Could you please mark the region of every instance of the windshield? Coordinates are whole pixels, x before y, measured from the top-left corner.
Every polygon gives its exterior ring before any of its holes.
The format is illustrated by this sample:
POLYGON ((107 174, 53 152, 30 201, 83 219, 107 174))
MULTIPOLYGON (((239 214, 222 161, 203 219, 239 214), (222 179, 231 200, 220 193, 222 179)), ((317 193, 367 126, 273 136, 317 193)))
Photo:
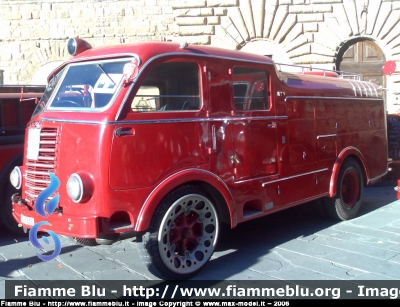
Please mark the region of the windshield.
POLYGON ((55 88, 56 88, 57 84, 65 70, 65 68, 62 70, 49 81, 49 83, 44 92, 32 115, 32 118, 41 113, 48 102, 53 93, 55 88))
POLYGON ((123 66, 132 60, 125 60, 102 61, 71 64, 53 78, 46 89, 34 115, 42 111, 46 104, 50 103, 47 109, 54 110, 73 110, 92 111, 101 109, 106 107, 111 103, 112 99, 118 88, 123 76, 123 66), (50 97, 53 97, 50 102, 50 97))

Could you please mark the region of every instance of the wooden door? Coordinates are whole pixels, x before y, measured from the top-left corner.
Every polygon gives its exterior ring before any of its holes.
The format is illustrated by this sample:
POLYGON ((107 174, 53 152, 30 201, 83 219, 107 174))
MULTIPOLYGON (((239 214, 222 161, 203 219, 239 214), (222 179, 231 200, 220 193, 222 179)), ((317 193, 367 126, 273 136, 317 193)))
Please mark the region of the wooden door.
POLYGON ((338 66, 338 70, 360 74, 362 74, 362 80, 372 82, 381 86, 386 87, 386 80, 384 74, 383 76, 382 68, 385 62, 385 58, 382 51, 373 41, 367 40, 362 40, 350 45, 344 53, 341 59, 339 59, 338 66))

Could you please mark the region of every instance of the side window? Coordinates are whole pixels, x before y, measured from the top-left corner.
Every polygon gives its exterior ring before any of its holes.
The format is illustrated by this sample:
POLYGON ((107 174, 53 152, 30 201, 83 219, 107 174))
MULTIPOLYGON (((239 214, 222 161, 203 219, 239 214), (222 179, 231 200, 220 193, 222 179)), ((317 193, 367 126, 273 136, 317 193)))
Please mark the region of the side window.
POLYGON ((249 83, 243 82, 235 82, 233 83, 234 91, 234 101, 235 109, 238 110, 244 110, 246 101, 246 97, 248 96, 249 83))
POLYGON ((268 84, 268 75, 266 71, 258 69, 237 66, 233 68, 234 105, 236 110, 267 110, 270 108, 268 84))
POLYGON ((152 111, 157 110, 157 106, 161 105, 160 104, 160 90, 158 87, 154 86, 144 86, 142 85, 139 89, 133 101, 131 106, 133 111, 152 111))
POLYGON ((142 111, 175 111, 200 110, 200 90, 199 69, 197 64, 192 62, 167 62, 157 66, 149 72, 131 104, 131 108, 133 112, 142 111))

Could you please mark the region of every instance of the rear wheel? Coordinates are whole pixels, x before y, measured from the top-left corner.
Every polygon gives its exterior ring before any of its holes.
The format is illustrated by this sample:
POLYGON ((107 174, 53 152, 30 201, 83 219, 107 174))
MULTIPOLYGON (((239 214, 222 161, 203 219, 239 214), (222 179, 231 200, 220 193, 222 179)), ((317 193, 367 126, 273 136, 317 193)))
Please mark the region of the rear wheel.
POLYGON ((363 182, 363 175, 359 164, 354 159, 348 158, 343 164, 339 172, 337 182, 337 191, 335 197, 325 199, 325 206, 330 216, 340 220, 349 220, 355 217, 358 213, 360 209, 362 201, 362 196, 364 187, 363 182))
POLYGON ((207 193, 200 187, 193 185, 186 185, 172 192, 161 202, 154 215, 148 231, 142 238, 142 242, 139 251, 142 258, 150 271, 155 275, 164 279, 187 279, 195 275, 206 264, 213 254, 216 244, 219 232, 218 218, 216 209, 207 193))

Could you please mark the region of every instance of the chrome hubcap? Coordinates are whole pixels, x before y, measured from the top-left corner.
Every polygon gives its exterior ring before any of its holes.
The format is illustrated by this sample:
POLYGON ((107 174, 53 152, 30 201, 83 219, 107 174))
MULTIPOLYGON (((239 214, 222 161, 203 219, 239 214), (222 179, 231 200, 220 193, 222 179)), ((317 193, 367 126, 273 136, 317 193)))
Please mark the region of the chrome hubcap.
POLYGON ((192 272, 198 269, 209 260, 214 250, 218 233, 218 221, 216 212, 214 207, 208 199, 201 195, 195 194, 190 194, 184 196, 176 201, 167 212, 161 223, 158 238, 159 248, 159 252, 163 262, 171 271, 183 274, 192 272))

